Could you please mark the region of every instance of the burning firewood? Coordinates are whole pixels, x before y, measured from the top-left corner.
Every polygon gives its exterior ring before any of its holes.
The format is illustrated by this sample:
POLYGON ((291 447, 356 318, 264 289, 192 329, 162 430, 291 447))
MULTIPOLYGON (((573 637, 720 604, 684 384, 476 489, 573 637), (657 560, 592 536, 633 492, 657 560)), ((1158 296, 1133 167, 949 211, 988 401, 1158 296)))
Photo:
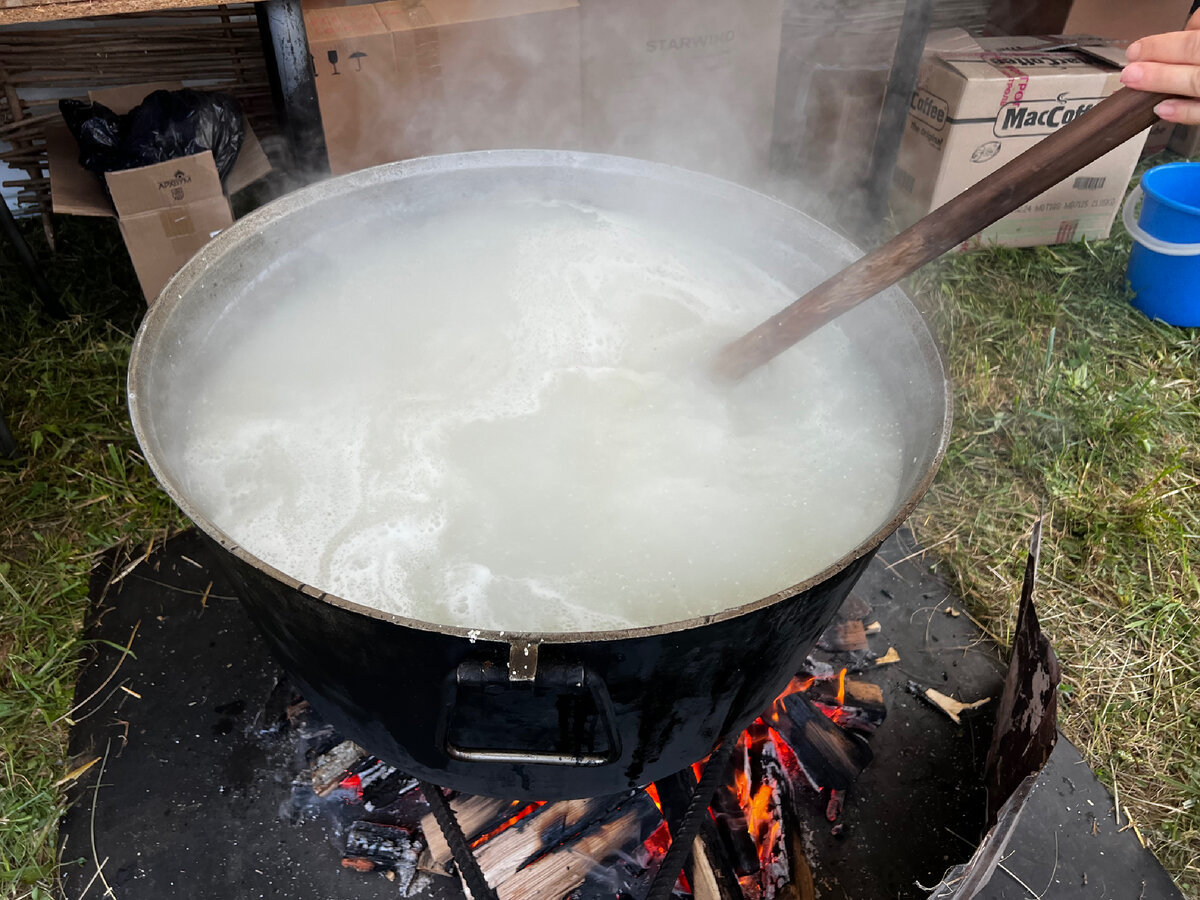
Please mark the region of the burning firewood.
POLYGON ((848 789, 860 773, 871 762, 872 754, 866 742, 836 725, 820 712, 801 694, 792 694, 779 699, 772 707, 769 722, 793 751, 816 788, 848 789))
MULTIPOLYGON (((451 801, 450 805, 464 833, 469 840, 475 840, 489 831, 489 825, 497 826, 527 804, 474 796, 463 796, 451 801)), ((448 875, 453 855, 433 815, 429 814, 422 819, 420 827, 427 843, 427 851, 421 856, 420 869, 436 874, 448 875)))
POLYGON ((837 679, 815 682, 807 693, 808 698, 827 716, 843 727, 871 734, 886 718, 887 711, 881 688, 868 682, 846 678, 844 670, 837 679))
POLYGON ((408 896, 408 891, 418 877, 418 857, 425 845, 411 829, 399 826, 363 821, 359 821, 352 824, 347 833, 345 855, 342 860, 342 865, 360 872, 383 871, 392 875, 392 879, 398 883, 401 896, 408 896))
POLYGON ((366 751, 351 741, 343 741, 320 757, 312 770, 312 784, 314 792, 318 797, 326 797, 337 788, 353 765, 367 755, 366 751))
MULTIPOLYGON (((558 900, 585 883, 589 878, 621 882, 623 869, 631 878, 641 875, 654 855, 646 849, 646 843, 662 825, 662 818, 650 797, 639 791, 622 799, 599 817, 592 816, 577 833, 559 842, 551 843, 531 856, 524 855, 529 843, 518 825, 493 838, 477 853, 488 884, 493 885, 500 900, 558 900)), ((610 887, 615 895, 626 889, 629 885, 613 882, 610 887)), ((557 815, 551 808, 530 819, 557 815)))

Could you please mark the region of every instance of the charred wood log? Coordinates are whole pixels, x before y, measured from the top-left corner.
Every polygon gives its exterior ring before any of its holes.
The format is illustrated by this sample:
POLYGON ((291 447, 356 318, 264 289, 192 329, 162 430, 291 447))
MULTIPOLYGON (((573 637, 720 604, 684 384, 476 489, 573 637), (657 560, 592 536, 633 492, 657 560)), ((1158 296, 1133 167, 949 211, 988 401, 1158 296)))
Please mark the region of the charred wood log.
POLYGON ((871 683, 853 679, 816 681, 806 695, 824 713, 842 727, 872 734, 886 719, 887 711, 881 688, 871 683))
POLYGON ((864 740, 836 725, 814 707, 803 694, 792 694, 782 698, 773 705, 769 717, 770 723, 790 747, 816 787, 847 790, 874 756, 864 740))
POLYGON ((342 861, 342 866, 360 871, 384 870, 394 872, 403 893, 417 876, 417 862, 424 845, 419 836, 410 829, 399 826, 359 821, 352 824, 347 833, 345 855, 342 861))
POLYGON ((864 651, 869 648, 865 627, 861 620, 850 620, 848 621, 835 621, 818 640, 817 644, 818 648, 830 652, 855 652, 864 651))

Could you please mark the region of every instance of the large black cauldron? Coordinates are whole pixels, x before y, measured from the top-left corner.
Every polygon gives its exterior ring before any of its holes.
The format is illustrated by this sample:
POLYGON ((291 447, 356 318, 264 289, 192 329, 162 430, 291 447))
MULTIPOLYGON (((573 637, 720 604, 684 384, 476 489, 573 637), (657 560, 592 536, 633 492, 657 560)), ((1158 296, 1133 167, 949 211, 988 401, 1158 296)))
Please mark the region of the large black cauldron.
POLYGON ((373 611, 302 584, 251 556, 189 502, 187 477, 170 434, 198 364, 220 350, 224 328, 246 307, 281 302, 320 253, 321 232, 342 220, 417 215, 515 192, 551 200, 579 201, 641 217, 725 245, 788 284, 815 261, 830 274, 858 255, 852 246, 803 214, 744 188, 693 173, 627 159, 547 151, 503 151, 415 160, 341 177, 290 195, 247 217, 214 240, 169 283, 148 314, 136 341, 129 376, 129 397, 135 432, 156 475, 179 505, 217 545, 243 600, 272 648, 315 707, 345 735, 413 775, 467 792, 517 799, 553 800, 609 794, 663 777, 707 755, 722 736, 745 726, 762 712, 799 666, 881 542, 904 520, 927 488, 943 453, 949 429, 948 390, 937 350, 921 318, 902 292, 893 289, 840 320, 860 353, 880 369, 903 413, 905 471, 887 517, 872 536, 812 579, 755 602, 700 619, 658 627, 597 633, 513 634, 440 626, 373 611))

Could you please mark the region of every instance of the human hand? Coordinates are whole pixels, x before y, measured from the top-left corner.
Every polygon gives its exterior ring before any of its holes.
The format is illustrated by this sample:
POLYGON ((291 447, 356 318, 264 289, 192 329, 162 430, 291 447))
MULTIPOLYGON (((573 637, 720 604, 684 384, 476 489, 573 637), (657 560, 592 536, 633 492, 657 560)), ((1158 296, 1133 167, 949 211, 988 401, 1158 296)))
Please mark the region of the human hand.
MULTIPOLYGON (((1124 85, 1140 90, 1178 95, 1182 98, 1200 98, 1200 11, 1191 17, 1184 31, 1154 35, 1134 42, 1127 49, 1128 64, 1122 73, 1121 80, 1124 85)), ((1167 121, 1185 124, 1200 124, 1200 99, 1170 99, 1155 106, 1155 114, 1167 121)))

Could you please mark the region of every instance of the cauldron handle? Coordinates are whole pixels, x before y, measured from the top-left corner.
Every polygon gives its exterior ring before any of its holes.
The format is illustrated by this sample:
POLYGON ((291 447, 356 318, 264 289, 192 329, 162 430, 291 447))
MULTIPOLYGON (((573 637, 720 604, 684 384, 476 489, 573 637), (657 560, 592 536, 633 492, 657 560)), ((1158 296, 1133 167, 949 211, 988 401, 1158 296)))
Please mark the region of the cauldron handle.
POLYGON ((621 758, 621 744, 612 702, 603 679, 581 665, 570 666, 564 665, 542 667, 537 674, 537 682, 554 689, 588 687, 608 742, 608 749, 602 753, 577 754, 496 748, 470 748, 458 746, 450 740, 449 730, 460 686, 483 687, 510 683, 505 668, 490 663, 464 662, 446 678, 442 716, 438 727, 437 738, 447 756, 456 760, 472 763, 530 764, 571 767, 595 767, 609 765, 621 758))

